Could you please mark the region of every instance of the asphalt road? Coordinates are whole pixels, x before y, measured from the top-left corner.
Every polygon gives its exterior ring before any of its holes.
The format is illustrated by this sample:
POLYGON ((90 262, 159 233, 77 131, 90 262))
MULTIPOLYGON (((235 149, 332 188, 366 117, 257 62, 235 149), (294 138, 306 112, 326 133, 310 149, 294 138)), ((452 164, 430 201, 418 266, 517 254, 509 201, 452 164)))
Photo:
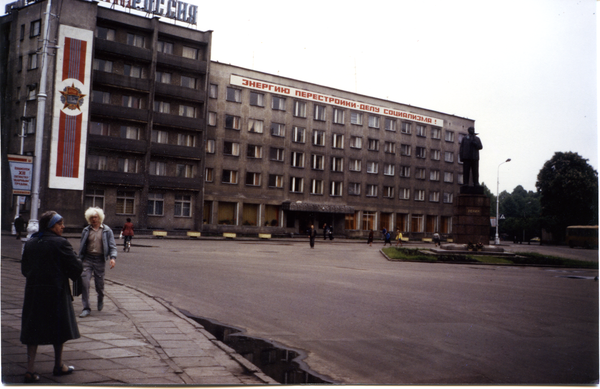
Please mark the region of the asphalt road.
POLYGON ((273 340, 308 353, 307 363, 315 371, 347 384, 586 384, 598 382, 598 282, 593 279, 599 272, 595 270, 558 270, 550 268, 431 264, 389 262, 379 252, 380 247, 318 241, 312 251, 307 242, 251 242, 136 239, 130 253, 120 253, 115 270, 107 270, 107 278, 133 285, 160 296, 192 314, 246 329, 249 335, 273 340))

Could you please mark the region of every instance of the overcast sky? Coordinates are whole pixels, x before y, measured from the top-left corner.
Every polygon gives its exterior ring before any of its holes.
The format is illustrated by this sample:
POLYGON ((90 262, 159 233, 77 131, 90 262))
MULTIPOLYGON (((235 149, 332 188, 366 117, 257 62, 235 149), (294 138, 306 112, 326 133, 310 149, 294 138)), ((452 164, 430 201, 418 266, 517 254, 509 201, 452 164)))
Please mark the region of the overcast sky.
POLYGON ((518 185, 534 192, 538 171, 557 151, 578 153, 598 170, 597 103, 596 0, 508 0, 502 1, 464 0, 373 0, 362 2, 331 0, 305 0, 298 2, 267 0, 238 0, 216 1, 185 0, 198 5, 199 11, 197 29, 213 31, 212 59, 216 61, 473 119, 483 145, 480 164, 480 178, 495 194, 498 165, 510 157, 512 161, 500 167, 500 191, 511 191, 518 185))
POLYGON ((199 5, 198 30, 213 30, 212 60, 217 61, 473 119, 484 147, 481 154, 480 178, 495 194, 498 165, 510 157, 512 161, 500 167, 500 191, 511 191, 518 185, 534 192, 538 171, 557 151, 576 151, 598 169, 596 66, 596 2, 592 0, 519 0, 513 1, 451 0, 374 0, 363 2, 316 0, 293 2, 263 0, 247 1, 188 1, 199 5))

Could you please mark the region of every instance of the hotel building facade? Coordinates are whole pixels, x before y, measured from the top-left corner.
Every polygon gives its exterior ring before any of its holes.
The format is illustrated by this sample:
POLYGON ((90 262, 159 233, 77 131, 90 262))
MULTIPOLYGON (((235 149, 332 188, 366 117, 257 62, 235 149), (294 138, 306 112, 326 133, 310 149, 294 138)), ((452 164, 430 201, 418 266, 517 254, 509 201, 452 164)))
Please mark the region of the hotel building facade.
MULTIPOLYGON (((463 168, 458 159, 459 141, 473 120, 230 65, 210 61, 211 33, 166 23, 157 17, 144 17, 78 0, 62 0, 52 13, 61 17, 50 24, 50 35, 59 47, 49 59, 49 77, 42 160, 41 211, 54 208, 65 217, 67 226, 79 228, 84 222, 82 214, 90 204, 105 208, 107 224, 118 228, 130 217, 138 230, 201 231, 204 235, 231 232, 253 236, 263 233, 277 235, 303 234, 311 225, 332 225, 335 236, 364 237, 372 230, 399 230, 413 238, 429 237, 435 232, 451 237, 453 206, 461 184, 463 168), (64 138, 71 127, 82 132, 75 141, 64 138), (83 71, 64 58, 78 58, 83 71), (73 46, 85 41, 85 50, 73 46), (73 151, 63 145, 80 145, 73 151)), ((33 155, 37 94, 39 90, 39 39, 46 2, 15 3, 0 23, 4 35, 2 68, 5 98, 2 107, 3 177, 9 177, 6 155, 33 155)), ((16 198, 10 180, 3 179, 3 228, 8 228, 15 214, 16 198)), ((25 202, 25 218, 32 204, 25 202)), ((186 13, 179 13, 180 20, 185 20, 186 13)), ((188 10, 188 18, 197 13, 188 10)))

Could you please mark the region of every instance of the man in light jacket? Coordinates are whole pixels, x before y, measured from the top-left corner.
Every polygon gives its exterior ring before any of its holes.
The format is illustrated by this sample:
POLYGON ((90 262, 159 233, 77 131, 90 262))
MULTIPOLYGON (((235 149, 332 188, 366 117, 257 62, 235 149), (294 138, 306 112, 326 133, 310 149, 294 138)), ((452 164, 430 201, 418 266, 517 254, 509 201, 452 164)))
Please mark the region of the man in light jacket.
POLYGON ((112 229, 103 223, 104 219, 104 213, 102 209, 97 207, 89 207, 85 213, 85 217, 89 225, 83 229, 79 253, 79 257, 83 263, 82 282, 83 286, 82 296, 83 310, 79 316, 83 318, 89 316, 91 312, 89 297, 89 291, 92 275, 94 276, 95 288, 98 295, 97 306, 99 312, 103 309, 104 287, 104 281, 106 262, 110 257, 110 270, 116 266, 117 248, 112 229))

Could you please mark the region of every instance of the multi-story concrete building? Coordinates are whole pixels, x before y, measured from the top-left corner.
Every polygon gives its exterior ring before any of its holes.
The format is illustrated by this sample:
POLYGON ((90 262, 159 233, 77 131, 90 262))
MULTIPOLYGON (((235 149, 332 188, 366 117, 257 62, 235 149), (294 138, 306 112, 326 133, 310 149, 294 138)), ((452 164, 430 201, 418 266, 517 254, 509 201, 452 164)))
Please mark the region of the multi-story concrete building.
MULTIPOLYGON (((56 209, 63 215, 67 226, 80 226, 84 223, 83 212, 86 207, 96 205, 105 209, 108 223, 113 226, 122 225, 126 217, 131 217, 138 228, 195 229, 202 225, 203 146, 211 38, 211 33, 175 25, 157 17, 136 15, 117 5, 112 9, 91 1, 65 0, 53 1, 50 22, 45 26, 46 1, 15 2, 7 6, 7 15, 0 19, 2 41, 2 127, 3 163, 7 154, 33 155, 36 136, 43 136, 40 202, 40 210, 56 209), (42 33, 46 28, 48 32, 49 49, 46 91, 47 100, 42 133, 36 133, 37 100, 40 90, 42 33)), ((190 23, 195 21, 196 7, 182 2, 175 11, 171 6, 152 11, 190 23)), ((3 179, 3 225, 6 229, 14 215, 15 198, 9 179, 3 179)), ((28 196, 23 208, 26 215, 32 206, 28 196)), ((2 177, 10 177, 5 163, 2 177)))
POLYGON ((224 64, 212 62, 211 66, 208 104, 204 201, 204 231, 235 231, 247 233, 303 233, 313 224, 320 229, 324 224, 332 225, 336 233, 348 236, 364 236, 372 229, 400 230, 414 237, 423 237, 438 231, 447 235, 451 234, 454 198, 462 181, 462 168, 458 160, 459 141, 475 121, 455 116, 224 64))
MULTIPOLYGON (((49 25, 43 18, 48 0, 10 3, 6 16, 0 18, 2 86, 2 204, 3 228, 8 228, 15 214, 17 193, 11 182, 6 155, 34 156, 36 136, 42 136, 40 210, 57 209, 64 217, 69 228, 84 225, 83 212, 89 205, 104 207, 109 225, 119 227, 129 216, 138 229, 197 230, 207 233, 278 234, 302 234, 311 226, 332 225, 336 235, 366 236, 371 229, 399 229, 417 239, 437 231, 451 235, 454 198, 458 193, 462 169, 458 160, 459 141, 473 120, 301 81, 210 61, 211 33, 169 23, 153 13, 192 24, 198 11, 184 2, 167 2, 142 14, 83 0, 53 1, 49 25), (37 119, 38 105, 44 86, 40 85, 42 36, 47 29, 49 39, 46 115, 37 119), (36 120, 43 120, 41 131, 36 120)), ((32 206, 29 196, 25 199, 25 218, 32 206)))

